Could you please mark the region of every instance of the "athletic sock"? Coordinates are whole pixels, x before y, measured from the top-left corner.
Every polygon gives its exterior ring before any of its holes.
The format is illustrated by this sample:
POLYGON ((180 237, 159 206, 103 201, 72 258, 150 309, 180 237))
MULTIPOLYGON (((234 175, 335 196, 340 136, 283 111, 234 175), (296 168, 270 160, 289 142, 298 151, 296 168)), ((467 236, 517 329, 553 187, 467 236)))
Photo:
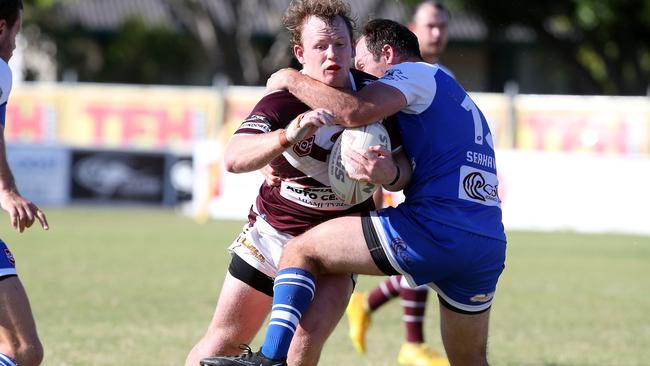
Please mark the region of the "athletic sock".
POLYGON ((424 337, 423 322, 427 304, 428 288, 426 287, 420 287, 413 289, 407 286, 403 283, 400 294, 400 302, 403 307, 404 312, 403 319, 405 325, 406 335, 406 341, 412 343, 424 343, 424 337))
POLYGON ((376 309, 380 307, 387 302, 395 297, 399 296, 401 287, 400 283, 402 276, 398 275, 396 276, 392 276, 378 286, 369 293, 368 298, 368 306, 371 312, 375 311, 376 309))
POLYGON ((315 277, 310 273, 299 268, 286 268, 278 272, 274 282, 274 288, 273 305, 270 320, 264 342, 262 346, 262 353, 268 358, 276 360, 284 360, 287 356, 290 344, 299 322, 302 315, 308 307, 313 299, 315 291, 315 277))
POLYGON ((15 366, 18 364, 13 359, 6 355, 2 353, 0 353, 0 365, 3 366, 15 366))

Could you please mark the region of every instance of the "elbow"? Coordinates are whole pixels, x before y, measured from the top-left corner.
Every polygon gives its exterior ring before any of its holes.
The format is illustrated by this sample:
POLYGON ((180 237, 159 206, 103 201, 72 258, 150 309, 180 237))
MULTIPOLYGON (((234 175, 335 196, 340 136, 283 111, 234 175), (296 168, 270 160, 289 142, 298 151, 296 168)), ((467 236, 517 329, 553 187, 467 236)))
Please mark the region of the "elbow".
POLYGON ((243 173, 249 171, 248 166, 250 162, 246 153, 245 149, 241 147, 245 145, 240 142, 242 141, 235 138, 232 138, 228 143, 225 148, 223 155, 223 161, 225 170, 230 173, 243 173))
POLYGON ((231 154, 226 154, 224 157, 224 169, 230 173, 238 173, 242 172, 240 165, 237 160, 236 157, 231 154))
POLYGON ((362 115, 356 110, 353 109, 344 111, 338 114, 339 124, 347 128, 350 127, 355 127, 363 125, 362 120, 363 122, 362 115))

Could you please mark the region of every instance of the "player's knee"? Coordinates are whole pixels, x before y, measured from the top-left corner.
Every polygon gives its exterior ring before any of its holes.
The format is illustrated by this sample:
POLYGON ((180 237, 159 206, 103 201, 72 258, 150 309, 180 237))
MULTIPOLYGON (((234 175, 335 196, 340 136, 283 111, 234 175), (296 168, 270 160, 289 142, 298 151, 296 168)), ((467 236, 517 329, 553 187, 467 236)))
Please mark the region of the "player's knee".
POLYGON ((280 267, 287 267, 298 266, 303 267, 306 265, 310 268, 317 268, 319 271, 322 267, 317 259, 316 253, 310 245, 306 238, 302 236, 293 239, 284 247, 280 263, 280 267))

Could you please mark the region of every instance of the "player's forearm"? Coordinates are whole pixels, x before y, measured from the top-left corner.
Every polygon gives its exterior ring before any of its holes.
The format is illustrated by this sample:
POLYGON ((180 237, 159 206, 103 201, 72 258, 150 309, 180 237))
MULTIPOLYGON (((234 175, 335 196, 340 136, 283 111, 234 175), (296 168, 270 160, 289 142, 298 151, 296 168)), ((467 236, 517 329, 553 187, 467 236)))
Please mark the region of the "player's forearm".
POLYGON ((4 156, 0 160, 0 192, 17 192, 17 189, 14 178, 11 172, 4 156))
POLYGON ((14 178, 7 161, 6 154, 6 150, 4 138, 4 129, 0 128, 0 192, 4 192, 11 191, 16 192, 17 190, 14 178))
POLYGON ((406 186, 410 180, 412 172, 412 168, 408 159, 402 149, 401 151, 393 155, 394 161, 397 167, 397 171, 396 176, 392 184, 384 184, 383 187, 385 189, 392 192, 403 190, 406 186))
POLYGON ((292 73, 288 78, 287 87, 290 92, 304 103, 312 108, 322 108, 330 110, 337 118, 336 122, 342 125, 350 127, 363 125, 375 122, 384 117, 379 114, 373 103, 364 100, 356 96, 348 91, 334 88, 313 79, 300 73, 292 73))
POLYGON ((280 155, 286 148, 281 145, 280 130, 267 133, 251 135, 244 135, 242 134, 234 135, 228 143, 225 150, 224 157, 224 163, 227 171, 234 173, 243 173, 261 169, 276 157, 280 155))

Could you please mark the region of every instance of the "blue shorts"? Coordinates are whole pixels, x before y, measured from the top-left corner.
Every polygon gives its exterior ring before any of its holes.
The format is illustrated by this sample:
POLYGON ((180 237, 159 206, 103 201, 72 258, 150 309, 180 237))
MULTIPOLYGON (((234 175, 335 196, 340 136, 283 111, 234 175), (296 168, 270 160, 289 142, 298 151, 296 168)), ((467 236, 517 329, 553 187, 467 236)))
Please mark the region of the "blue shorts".
POLYGON ((15 265, 15 261, 13 255, 9 249, 4 242, 0 239, 0 278, 3 277, 13 275, 17 275, 15 265))
POLYGON ((454 310, 472 313, 482 312, 490 307, 496 288, 497 281, 505 266, 506 242, 451 227, 432 220, 413 219, 414 215, 403 204, 395 208, 389 208, 371 212, 369 216, 362 218, 362 225, 368 247, 375 262, 382 271, 389 275, 398 273, 403 275, 411 286, 426 284, 435 289, 442 300, 454 310))

